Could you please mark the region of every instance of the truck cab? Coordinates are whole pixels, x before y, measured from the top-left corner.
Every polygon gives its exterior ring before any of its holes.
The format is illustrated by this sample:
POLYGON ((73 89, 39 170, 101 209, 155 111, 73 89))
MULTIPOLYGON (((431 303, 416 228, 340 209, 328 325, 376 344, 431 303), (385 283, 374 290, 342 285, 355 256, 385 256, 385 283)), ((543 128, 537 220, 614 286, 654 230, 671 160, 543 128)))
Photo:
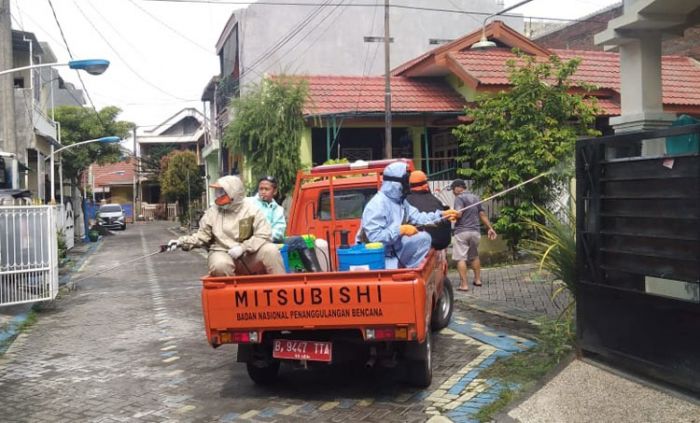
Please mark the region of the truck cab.
MULTIPOLYGON (((425 388, 432 380, 432 330, 442 329, 450 322, 453 306, 453 291, 448 277, 445 251, 432 250, 418 267, 383 270, 340 271, 337 252, 340 245, 342 233, 347 231, 352 245, 360 227, 363 208, 381 186, 383 169, 394 160, 384 160, 340 165, 321 166, 298 172, 286 235, 312 235, 327 242, 330 267, 327 272, 253 275, 203 278, 202 300, 207 337, 213 347, 229 344, 238 344, 238 361, 246 363, 249 375, 257 383, 269 383, 275 380, 282 362, 298 363, 306 368, 350 361, 362 361, 368 366, 379 364, 404 367, 410 383, 425 388)), ((405 160, 413 170, 412 162, 405 160)))

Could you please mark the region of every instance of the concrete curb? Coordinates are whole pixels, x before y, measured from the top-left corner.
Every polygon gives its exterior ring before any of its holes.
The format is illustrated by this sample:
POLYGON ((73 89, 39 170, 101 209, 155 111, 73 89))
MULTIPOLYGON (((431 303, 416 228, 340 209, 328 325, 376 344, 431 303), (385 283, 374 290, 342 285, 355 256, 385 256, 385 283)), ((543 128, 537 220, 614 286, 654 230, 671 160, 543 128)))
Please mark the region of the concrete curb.
POLYGON ((88 248, 65 274, 59 277, 59 287, 66 286, 69 290, 73 290, 75 288, 75 284, 72 281, 72 277, 74 273, 80 272, 85 265, 88 259, 100 248, 103 243, 102 238, 96 242, 90 244, 88 248))
MULTIPOLYGON (((27 320, 32 310, 35 310, 47 304, 47 302, 39 302, 31 304, 26 304, 26 308, 13 317, 5 327, 0 327, 0 356, 2 356, 12 345, 19 334, 19 331, 27 320)), ((88 248, 68 270, 63 275, 59 275, 59 294, 62 288, 64 288, 70 291, 75 289, 75 285, 71 280, 73 274, 81 270, 87 261, 99 248, 103 243, 99 241, 91 244, 88 248)))

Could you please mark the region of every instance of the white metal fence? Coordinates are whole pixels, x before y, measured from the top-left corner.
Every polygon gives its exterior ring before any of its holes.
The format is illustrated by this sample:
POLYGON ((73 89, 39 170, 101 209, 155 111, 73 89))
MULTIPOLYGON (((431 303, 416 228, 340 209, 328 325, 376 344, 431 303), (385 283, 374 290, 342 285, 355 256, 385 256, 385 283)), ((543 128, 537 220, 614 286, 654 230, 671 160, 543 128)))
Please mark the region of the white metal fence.
POLYGON ((50 300, 55 298, 58 292, 58 265, 56 213, 53 206, 44 205, 40 206, 19 205, 17 206, 0 206, 0 306, 50 300))

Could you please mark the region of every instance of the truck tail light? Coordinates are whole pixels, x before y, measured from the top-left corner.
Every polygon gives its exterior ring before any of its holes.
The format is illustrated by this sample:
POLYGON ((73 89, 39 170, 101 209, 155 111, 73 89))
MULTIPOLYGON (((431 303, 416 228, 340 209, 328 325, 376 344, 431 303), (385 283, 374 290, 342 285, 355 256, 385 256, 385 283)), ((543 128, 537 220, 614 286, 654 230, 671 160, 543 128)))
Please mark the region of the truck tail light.
POLYGON ((257 331, 223 331, 218 333, 218 339, 220 344, 229 343, 257 343, 259 338, 257 331))
POLYGON ((382 327, 380 328, 369 328, 365 329, 365 339, 369 341, 376 341, 399 340, 408 340, 408 331, 407 327, 382 327))

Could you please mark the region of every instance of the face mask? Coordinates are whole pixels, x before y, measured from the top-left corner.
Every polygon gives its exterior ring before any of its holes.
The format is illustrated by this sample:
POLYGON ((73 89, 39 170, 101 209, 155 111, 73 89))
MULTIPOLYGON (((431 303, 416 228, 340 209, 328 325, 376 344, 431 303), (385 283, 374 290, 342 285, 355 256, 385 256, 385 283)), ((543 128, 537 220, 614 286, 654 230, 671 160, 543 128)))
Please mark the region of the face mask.
POLYGON ((231 203, 231 199, 230 198, 223 188, 216 188, 215 191, 215 201, 214 201, 217 206, 222 207, 227 205, 231 203))
POLYGON ((384 175, 383 179, 386 181, 390 181, 397 182, 401 184, 401 196, 402 200, 405 199, 410 191, 410 183, 409 179, 411 174, 407 171, 403 176, 399 177, 384 175))
POLYGON ((234 205, 232 202, 230 202, 228 203, 223 205, 219 205, 217 204, 218 209, 224 211, 229 211, 233 209, 234 205))

